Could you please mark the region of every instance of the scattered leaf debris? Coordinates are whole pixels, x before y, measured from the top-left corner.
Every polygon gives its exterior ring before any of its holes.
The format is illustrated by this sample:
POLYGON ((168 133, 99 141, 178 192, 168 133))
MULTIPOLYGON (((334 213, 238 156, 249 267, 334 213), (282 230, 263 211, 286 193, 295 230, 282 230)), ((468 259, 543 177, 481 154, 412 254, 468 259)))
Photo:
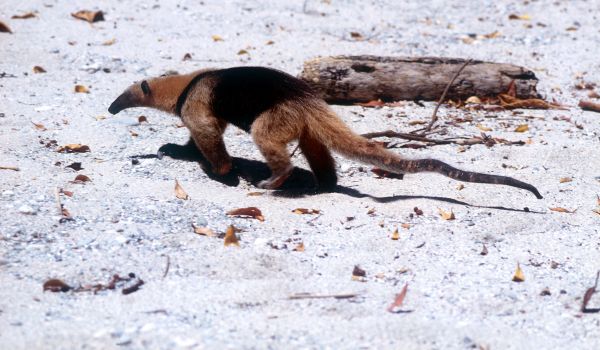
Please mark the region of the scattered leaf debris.
POLYGON ((396 294, 394 301, 388 306, 387 311, 393 313, 400 313, 401 311, 399 308, 401 307, 406 296, 408 288, 408 283, 406 283, 402 289, 400 293, 396 294))
POLYGON ((146 122, 147 124, 148 120, 147 117, 142 115, 143 116, 139 116, 138 119, 138 123, 140 124, 144 122, 146 122))
POLYGON ((185 55, 184 53, 184 57, 183 55, 182 61, 188 61, 192 59, 192 55, 190 53, 186 53, 185 55))
POLYGON ((529 125, 527 124, 521 124, 515 128, 514 132, 518 132, 521 133, 525 132, 529 130, 529 125))
POLYGON ((480 253, 480 255, 484 256, 488 255, 488 250, 485 244, 483 244, 482 249, 480 253))
POLYGON ((0 32, 8 33, 12 33, 11 29, 7 26, 4 22, 0 21, 0 32))
POLYGON ((178 180, 175 179, 175 186, 174 188, 176 197, 183 200, 188 200, 189 198, 188 194, 187 194, 179 183, 178 180))
POLYGON ((100 11, 81 10, 71 14, 72 17, 92 23, 100 21, 104 21, 104 13, 101 11, 100 11))
POLYGON ((300 252, 304 252, 305 250, 305 246, 303 242, 301 242, 297 244, 293 249, 293 251, 300 252))
POLYGON ((60 146, 57 150, 57 152, 62 153, 83 153, 90 152, 90 147, 86 145, 78 144, 66 144, 68 145, 60 146))
POLYGON ((524 274, 521 268, 519 263, 517 263, 517 267, 513 277, 512 280, 512 281, 517 282, 524 282, 525 280, 524 274))
POLYGON ((439 213, 442 218, 442 219, 447 220, 455 220, 455 216, 452 210, 449 212, 445 211, 442 209, 438 208, 439 213))
POLYGON ((518 15, 516 14, 510 14, 508 18, 510 19, 508 20, 522 20, 527 21, 531 20, 531 16, 527 14, 518 15))
POLYGON ((229 225, 225 233, 224 242, 224 246, 231 246, 231 245, 239 247, 240 246, 238 237, 235 233, 236 229, 233 225, 229 225))
POLYGON ((366 271, 361 268, 357 265, 355 265, 352 272, 352 280, 364 282, 366 279, 366 271))
POLYGON ((32 12, 26 12, 26 13, 19 15, 15 15, 11 16, 11 19, 26 19, 35 18, 36 16, 36 14, 32 12))
POLYGON ((247 207, 243 208, 239 208, 228 211, 225 215, 239 217, 252 218, 256 219, 260 221, 264 221, 264 217, 261 211, 261 210, 256 207, 247 207))
POLYGON ((47 130, 46 128, 43 124, 32 122, 32 123, 36 129, 41 131, 45 131, 47 130))
POLYGON ((90 91, 86 86, 80 85, 75 85, 74 91, 77 93, 89 93, 90 91))
POLYGON ((77 184, 82 184, 88 182, 92 181, 91 180, 88 176, 81 174, 80 174, 75 177, 75 179, 71 182, 77 184))
POLYGON ((549 209, 552 211, 564 213, 575 213, 576 210, 570 210, 560 207, 553 207, 549 209))
POLYGON ((397 228, 395 228, 395 229, 391 235, 391 237, 390 235, 391 240, 399 240, 400 236, 400 235, 397 228))
POLYGON ((224 41, 224 40, 221 36, 217 35, 212 35, 212 40, 215 42, 224 41))
POLYGON ((591 111, 600 113, 600 103, 596 103, 594 102, 581 100, 578 105, 581 109, 588 111, 591 111))
POLYGON ((416 215, 419 216, 423 215, 423 211, 417 207, 414 207, 413 210, 416 215))
POLYGON ((59 279, 50 279, 43 283, 43 291, 58 292, 67 292, 73 288, 61 280, 59 279))
POLYGON ((294 213, 297 214, 320 214, 320 210, 315 209, 297 208, 291 211, 294 213))
POLYGON ((572 178, 568 177, 562 177, 564 178, 560 178, 559 182, 561 183, 565 183, 573 181, 572 180, 572 178))
POLYGON ((35 65, 37 66, 34 66, 32 70, 33 70, 33 73, 38 74, 42 73, 46 73, 46 71, 43 67, 39 66, 35 65))
POLYGON ((217 236, 215 232, 211 229, 207 227, 197 226, 196 225, 192 223, 192 227, 194 231, 194 233, 200 235, 210 237, 215 237, 217 236))
POLYGON ((116 42, 116 38, 112 38, 112 39, 107 40, 102 43, 103 46, 110 46, 114 44, 116 42))
POLYGON ((594 286, 587 289, 585 293, 582 301, 581 312, 586 313, 596 313, 600 312, 600 308, 588 308, 588 306, 589 302, 596 291, 598 286, 600 275, 600 271, 598 271, 596 277, 595 281, 594 286))

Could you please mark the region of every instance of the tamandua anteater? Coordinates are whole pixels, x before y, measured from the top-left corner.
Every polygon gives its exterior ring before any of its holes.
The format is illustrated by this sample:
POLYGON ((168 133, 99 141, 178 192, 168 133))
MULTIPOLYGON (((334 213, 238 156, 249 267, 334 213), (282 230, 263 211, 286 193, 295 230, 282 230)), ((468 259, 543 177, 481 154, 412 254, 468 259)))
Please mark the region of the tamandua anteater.
POLYGON ((332 189, 337 182, 334 160, 331 155, 330 149, 347 157, 397 174, 427 172, 437 172, 453 179, 468 182, 508 185, 530 191, 540 200, 541 195, 534 186, 509 177, 462 171, 436 159, 405 159, 380 145, 353 132, 305 82, 278 70, 262 67, 233 67, 235 68, 201 70, 189 74, 164 76, 142 81, 127 88, 110 106, 108 112, 115 114, 126 108, 139 107, 151 107, 180 116, 196 145, 211 164, 213 173, 224 175, 231 171, 232 163, 223 140, 223 132, 230 123, 250 133, 273 173, 269 178, 259 183, 259 188, 276 189, 287 179, 293 168, 287 146, 291 141, 298 140, 299 146, 307 160, 321 189, 332 189))

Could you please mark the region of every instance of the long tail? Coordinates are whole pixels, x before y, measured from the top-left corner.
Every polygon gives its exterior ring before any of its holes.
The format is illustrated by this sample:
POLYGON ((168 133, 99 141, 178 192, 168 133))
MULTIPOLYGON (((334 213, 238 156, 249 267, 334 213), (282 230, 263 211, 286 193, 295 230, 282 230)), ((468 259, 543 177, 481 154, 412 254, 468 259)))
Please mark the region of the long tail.
POLYGON ((529 184, 510 177, 486 174, 461 170, 453 167, 439 160, 433 159, 404 159, 398 155, 387 150, 377 143, 357 135, 340 120, 325 104, 319 108, 320 113, 311 117, 315 119, 307 124, 310 133, 330 148, 346 157, 376 166, 387 171, 399 174, 425 172, 435 172, 456 180, 467 182, 479 183, 498 184, 510 186, 530 191, 539 199, 543 198, 537 189, 529 184))

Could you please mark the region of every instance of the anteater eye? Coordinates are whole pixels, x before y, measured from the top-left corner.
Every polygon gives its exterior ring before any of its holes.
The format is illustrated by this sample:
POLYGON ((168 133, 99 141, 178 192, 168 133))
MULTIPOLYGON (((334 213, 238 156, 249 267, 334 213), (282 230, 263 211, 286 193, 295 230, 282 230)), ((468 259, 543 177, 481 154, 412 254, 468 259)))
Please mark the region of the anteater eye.
POLYGON ((145 95, 149 95, 150 93, 150 88, 147 82, 147 81, 144 80, 141 84, 141 86, 142 90, 145 95))

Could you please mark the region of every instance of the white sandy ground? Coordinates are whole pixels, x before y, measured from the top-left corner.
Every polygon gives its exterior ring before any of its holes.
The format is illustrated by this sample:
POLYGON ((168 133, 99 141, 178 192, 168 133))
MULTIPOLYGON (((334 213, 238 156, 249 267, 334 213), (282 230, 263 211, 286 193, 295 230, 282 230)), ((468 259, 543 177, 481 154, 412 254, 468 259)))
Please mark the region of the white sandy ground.
MULTIPOLYGON (((581 298, 600 268, 599 216, 593 212, 600 189, 600 114, 583 112, 574 106, 588 92, 574 89, 580 75, 587 82, 600 83, 600 3, 596 1, 330 1, 93 1, 2 1, 0 17, 15 33, 0 33, 0 71, 16 77, 0 77, 0 166, 19 166, 20 172, 0 169, 0 349, 235 348, 554 349, 600 349, 600 314, 580 314, 581 298), (106 112, 109 103, 131 82, 171 70, 186 72, 209 66, 266 65, 297 74, 306 58, 336 54, 417 55, 463 57, 519 64, 536 71, 543 94, 573 108, 567 111, 471 112, 442 107, 440 126, 456 117, 472 116, 474 122, 448 126, 448 135, 479 135, 478 123, 494 129, 487 134, 512 140, 532 140, 525 146, 472 146, 463 152, 455 145, 393 150, 411 157, 435 157, 466 169, 512 176, 536 185, 546 198, 537 200, 527 192, 503 186, 468 184, 459 192, 456 181, 434 174, 406 176, 404 180, 378 179, 367 168, 338 156, 340 187, 336 193, 312 195, 268 192, 261 196, 246 195, 258 189, 245 180, 231 187, 208 178, 195 161, 142 159, 133 166, 130 156, 155 153, 164 143, 186 143, 188 135, 175 118, 152 110, 129 110, 113 117, 106 112), (59 278, 73 285, 107 282, 112 274, 135 273, 147 283, 130 296, 114 291, 91 293, 43 293, 42 284, 49 278, 59 278), (241 248, 224 247, 221 239, 194 235, 191 222, 223 232, 230 223, 241 228, 241 248), (59 224, 53 191, 57 186, 75 193, 61 199, 76 221, 59 224), (316 294, 361 293, 353 299, 288 300, 289 295, 301 292, 316 294), (40 142, 89 144, 90 154, 62 154, 40 142), (92 25, 69 17, 79 9, 102 9, 107 20, 92 25), (226 217, 228 209, 259 206, 266 221, 226 217), (69 183, 77 174, 64 166, 78 160, 93 182, 83 185, 69 183), (406 282, 410 287, 400 314, 385 311, 406 282), (173 188, 176 177, 191 197, 187 202, 175 198, 173 188), (463 43, 468 34, 488 34, 496 31, 502 36, 463 43), (366 282, 351 280, 354 264, 367 271, 366 282), (291 214, 298 207, 320 209, 320 216, 291 214), (523 268, 525 283, 511 282, 517 263, 523 268), (437 208, 455 212, 455 221, 441 220, 437 208), (10 19, 11 15, 37 10, 35 19, 10 19), (90 87, 90 94, 73 93, 75 83, 90 87), (510 13, 531 15, 531 20, 508 20, 510 13), (552 212, 550 206, 577 210, 572 214, 552 212), (529 123, 529 132, 514 133, 515 126, 529 123), (358 32, 370 40, 354 41, 349 32, 358 32), (32 74, 33 65, 45 67, 47 74, 32 74), (400 227, 400 240, 389 239, 394 227, 400 227), (305 252, 292 251, 298 242, 304 242, 305 252), (150 123, 137 125, 139 115, 146 115, 150 123), (423 210, 424 215, 411 217, 414 206, 423 210), (556 119, 563 115, 584 127, 556 119), (31 122, 43 124, 48 130, 37 130, 31 122), (182 61, 183 54, 191 52, 193 60, 182 61), (573 182, 559 183, 561 177, 571 177, 573 182), (479 255, 485 242, 489 255, 479 255), (163 279, 168 256, 171 268, 163 279), (35 214, 20 213, 28 205, 35 214), (214 42, 211 35, 220 35, 224 41, 214 42), (114 37, 114 45, 101 45, 114 37), (551 295, 539 295, 547 287, 551 295), (245 48, 250 55, 236 54, 245 48)), ((395 108, 333 107, 358 132, 414 129, 408 122, 429 119, 434 103, 395 108)), ((247 135, 231 127, 225 139, 232 156, 263 161, 247 135)), ((600 296, 595 296, 589 306, 600 307, 600 296)), ((295 163, 307 167, 297 155, 295 163)))

